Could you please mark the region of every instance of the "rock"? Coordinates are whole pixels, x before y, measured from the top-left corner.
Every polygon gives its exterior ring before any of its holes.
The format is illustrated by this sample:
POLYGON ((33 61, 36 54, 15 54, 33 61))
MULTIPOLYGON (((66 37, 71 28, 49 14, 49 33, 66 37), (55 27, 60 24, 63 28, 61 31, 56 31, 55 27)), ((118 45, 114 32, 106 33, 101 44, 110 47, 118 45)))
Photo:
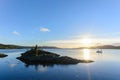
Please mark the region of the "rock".
POLYGON ((2 58, 8 56, 8 55, 1 53, 0 54, 0 58, 2 58))
POLYGON ((26 63, 38 63, 42 64, 40 63, 47 64, 45 63, 52 64, 50 63, 55 64, 76 64, 81 62, 84 63, 94 62, 90 60, 85 61, 87 60, 80 60, 65 56, 61 56, 57 54, 49 52, 42 50, 38 50, 37 47, 37 45, 35 48, 28 51, 24 53, 22 53, 20 57, 18 57, 16 58, 26 63))

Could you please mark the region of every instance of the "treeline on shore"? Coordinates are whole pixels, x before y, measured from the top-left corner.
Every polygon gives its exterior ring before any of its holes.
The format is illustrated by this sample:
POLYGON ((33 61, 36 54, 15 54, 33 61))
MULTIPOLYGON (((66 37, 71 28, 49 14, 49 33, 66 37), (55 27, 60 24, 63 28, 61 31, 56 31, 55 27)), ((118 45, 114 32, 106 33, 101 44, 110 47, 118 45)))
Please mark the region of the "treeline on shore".
MULTIPOLYGON (((13 45, 0 44, 0 49, 20 49, 29 48, 33 48, 35 46, 25 46, 13 45)), ((54 49, 59 47, 49 46, 38 46, 38 48, 44 48, 53 49, 54 47, 54 49)))

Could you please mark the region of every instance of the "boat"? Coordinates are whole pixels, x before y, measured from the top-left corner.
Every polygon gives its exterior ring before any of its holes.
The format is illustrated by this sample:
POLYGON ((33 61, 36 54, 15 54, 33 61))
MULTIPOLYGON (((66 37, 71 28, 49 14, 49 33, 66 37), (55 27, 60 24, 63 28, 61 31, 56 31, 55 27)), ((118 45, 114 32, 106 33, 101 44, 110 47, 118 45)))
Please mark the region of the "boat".
POLYGON ((103 53, 102 48, 101 50, 97 50, 96 53, 103 53))

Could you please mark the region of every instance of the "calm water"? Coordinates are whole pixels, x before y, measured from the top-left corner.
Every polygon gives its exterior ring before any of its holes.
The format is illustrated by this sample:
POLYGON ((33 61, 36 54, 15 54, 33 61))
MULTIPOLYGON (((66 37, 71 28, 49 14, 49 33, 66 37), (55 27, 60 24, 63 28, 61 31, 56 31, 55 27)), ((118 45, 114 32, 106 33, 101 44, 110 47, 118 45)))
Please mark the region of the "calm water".
POLYGON ((79 59, 90 59, 96 61, 92 63, 81 63, 74 65, 47 65, 49 66, 41 65, 27 65, 20 61, 15 58, 21 55, 20 54, 26 51, 25 49, 17 49, 7 50, 3 49, 5 50, 0 50, 0 52, 2 52, 9 55, 8 57, 4 58, 0 58, 0 80, 120 80, 120 50, 109 49, 103 50, 105 52, 102 54, 97 54, 95 49, 92 50, 88 49, 47 49, 45 50, 53 52, 58 53, 64 56, 68 56, 79 59))

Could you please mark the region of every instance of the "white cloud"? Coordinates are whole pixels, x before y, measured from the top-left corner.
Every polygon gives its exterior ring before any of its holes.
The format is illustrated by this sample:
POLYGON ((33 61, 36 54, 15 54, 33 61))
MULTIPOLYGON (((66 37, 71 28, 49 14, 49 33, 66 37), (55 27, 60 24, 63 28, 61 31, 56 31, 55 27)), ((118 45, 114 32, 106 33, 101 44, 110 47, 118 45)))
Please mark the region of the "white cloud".
POLYGON ((40 27, 40 31, 43 32, 50 32, 50 29, 42 27, 41 29, 40 27))
POLYGON ((16 31, 11 32, 15 35, 20 35, 20 33, 16 31))

